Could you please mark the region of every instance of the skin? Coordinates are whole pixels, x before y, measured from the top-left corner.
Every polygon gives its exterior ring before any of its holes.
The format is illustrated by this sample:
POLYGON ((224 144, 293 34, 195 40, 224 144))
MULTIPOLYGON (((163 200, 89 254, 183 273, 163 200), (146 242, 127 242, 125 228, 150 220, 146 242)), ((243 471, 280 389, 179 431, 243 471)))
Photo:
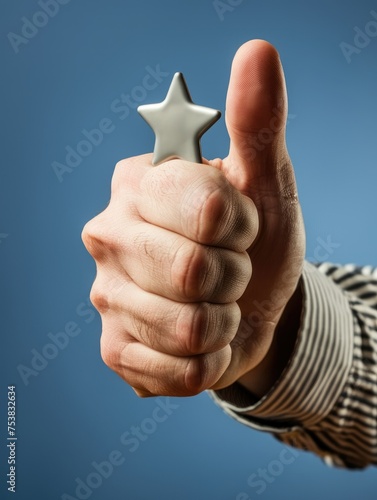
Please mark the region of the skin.
POLYGON ((207 389, 223 389, 236 381, 260 398, 275 382, 291 355, 297 332, 301 310, 301 291, 299 283, 305 252, 305 235, 293 169, 285 143, 287 100, 284 76, 279 56, 275 48, 265 41, 253 40, 240 47, 233 61, 226 105, 226 123, 230 138, 230 148, 228 157, 197 164, 174 159, 153 168, 150 154, 126 159, 116 165, 112 181, 110 202, 107 209, 86 224, 82 235, 85 246, 97 263, 97 274, 90 297, 102 318, 101 354, 105 363, 122 377, 141 397, 157 395, 191 396, 207 389))

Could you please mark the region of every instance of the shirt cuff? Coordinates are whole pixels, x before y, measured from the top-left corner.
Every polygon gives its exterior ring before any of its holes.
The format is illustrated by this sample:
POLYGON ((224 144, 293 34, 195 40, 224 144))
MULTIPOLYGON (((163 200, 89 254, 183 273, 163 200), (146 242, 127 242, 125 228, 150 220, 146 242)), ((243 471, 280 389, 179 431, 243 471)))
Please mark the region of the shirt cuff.
POLYGON ((275 384, 263 398, 257 399, 238 383, 217 391, 209 391, 210 395, 221 408, 232 417, 256 429, 277 433, 294 431, 302 427, 313 426, 325 417, 333 408, 342 391, 352 364, 353 328, 352 314, 345 294, 330 279, 309 263, 305 262, 301 280, 303 299, 303 306, 299 330, 294 350, 287 366, 275 384))

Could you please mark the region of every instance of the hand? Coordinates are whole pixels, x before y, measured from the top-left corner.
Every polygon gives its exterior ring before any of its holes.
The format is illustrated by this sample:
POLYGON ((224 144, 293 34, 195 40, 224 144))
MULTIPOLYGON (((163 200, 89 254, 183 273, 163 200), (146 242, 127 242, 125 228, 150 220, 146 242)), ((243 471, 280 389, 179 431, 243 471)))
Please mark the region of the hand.
POLYGON ((97 276, 91 292, 91 300, 101 314, 103 325, 101 351, 104 361, 135 389, 140 396, 158 395, 191 396, 209 388, 222 389, 237 380, 257 394, 269 389, 281 368, 282 358, 278 356, 281 346, 292 346, 300 304, 298 282, 303 266, 305 240, 293 169, 285 146, 285 129, 287 102, 283 72, 277 51, 267 42, 253 41, 241 46, 234 59, 227 99, 226 121, 231 141, 229 157, 199 164, 173 160, 156 167, 151 167, 151 154, 119 162, 113 175, 111 200, 107 209, 87 224, 83 232, 83 241, 97 264, 97 276))

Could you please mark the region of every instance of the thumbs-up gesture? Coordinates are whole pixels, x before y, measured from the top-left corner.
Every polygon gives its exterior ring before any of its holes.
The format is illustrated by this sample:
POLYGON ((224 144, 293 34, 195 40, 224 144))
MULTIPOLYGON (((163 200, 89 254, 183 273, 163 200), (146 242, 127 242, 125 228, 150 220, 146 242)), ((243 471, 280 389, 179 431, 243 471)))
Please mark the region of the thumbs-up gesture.
POLYGON ((190 396, 207 389, 221 389, 238 381, 257 395, 263 394, 273 383, 286 362, 293 344, 301 305, 298 285, 304 258, 305 237, 293 170, 285 144, 285 125, 287 113, 287 99, 283 72, 277 51, 268 42, 252 41, 240 47, 233 62, 226 107, 226 122, 231 141, 229 155, 225 158, 199 164, 174 159, 152 168, 150 154, 123 160, 116 166, 112 182, 111 200, 106 210, 89 222, 83 230, 83 241, 97 263, 97 275, 90 298, 102 317, 101 353, 105 363, 131 385, 140 396, 161 395, 190 396))

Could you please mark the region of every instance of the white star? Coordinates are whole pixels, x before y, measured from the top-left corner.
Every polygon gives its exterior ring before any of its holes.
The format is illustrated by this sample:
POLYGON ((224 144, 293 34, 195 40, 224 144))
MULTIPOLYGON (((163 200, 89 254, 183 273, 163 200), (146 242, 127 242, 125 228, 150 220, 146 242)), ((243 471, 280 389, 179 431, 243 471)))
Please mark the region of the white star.
POLYGON ((173 78, 165 100, 161 103, 138 106, 138 111, 153 130, 156 136, 153 160, 153 165, 157 165, 169 159, 178 158, 197 163, 201 163, 202 159, 200 145, 200 138, 221 116, 220 111, 210 108, 197 105, 193 103, 182 73, 176 72, 173 78))

